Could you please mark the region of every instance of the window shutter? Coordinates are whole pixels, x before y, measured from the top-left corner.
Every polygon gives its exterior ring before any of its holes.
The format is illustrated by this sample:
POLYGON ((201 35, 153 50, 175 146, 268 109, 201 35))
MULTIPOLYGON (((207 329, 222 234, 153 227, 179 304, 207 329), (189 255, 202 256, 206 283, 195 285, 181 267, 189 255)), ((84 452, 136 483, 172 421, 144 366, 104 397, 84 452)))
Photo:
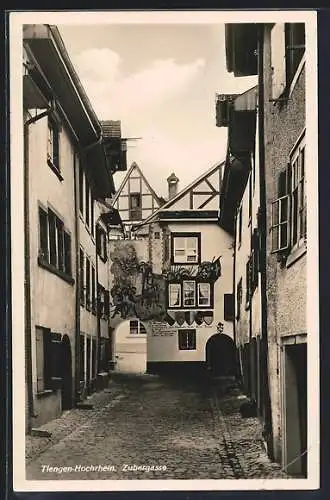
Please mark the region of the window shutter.
POLYGON ((272 98, 277 99, 281 96, 286 86, 286 66, 285 57, 286 53, 285 44, 285 23, 276 23, 273 27, 271 31, 271 55, 272 77, 272 98))
POLYGON ((65 269, 64 269, 67 274, 71 276, 72 275, 71 256, 71 237, 69 233, 65 232, 64 233, 64 241, 65 261, 65 269))
POLYGON ((272 253, 274 253, 285 250, 289 247, 289 230, 290 226, 289 221, 290 208, 289 203, 290 199, 288 195, 277 199, 272 204, 272 224, 271 228, 272 240, 272 253))
POLYGON ((107 259, 107 233, 103 231, 103 257, 106 262, 107 259))
POLYGON ((104 312, 107 317, 109 317, 110 313, 109 295, 109 291, 107 290, 105 290, 104 293, 104 312))
POLYGON ((224 294, 224 320, 227 321, 233 321, 234 319, 234 299, 233 294, 224 294))

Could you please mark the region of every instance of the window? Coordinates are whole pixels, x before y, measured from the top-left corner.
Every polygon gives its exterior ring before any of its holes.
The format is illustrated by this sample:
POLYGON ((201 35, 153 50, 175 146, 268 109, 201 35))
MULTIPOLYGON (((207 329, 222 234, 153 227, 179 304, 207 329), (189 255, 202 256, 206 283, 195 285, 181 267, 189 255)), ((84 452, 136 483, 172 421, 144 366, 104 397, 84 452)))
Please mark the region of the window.
POLYGON ((242 277, 237 284, 236 297, 237 304, 236 311, 237 311, 236 315, 236 319, 239 320, 241 315, 242 294, 242 293, 242 277))
POLYGON ((90 190, 89 183, 86 177, 85 178, 85 222, 88 227, 89 227, 90 221, 90 206, 91 208, 90 199, 90 190))
MULTIPOLYGON (((81 162, 79 162, 79 209, 81 214, 83 215, 84 203, 84 173, 83 168, 81 162)), ((76 159, 76 154, 75 157, 76 159)))
POLYGON ((181 307, 181 284, 177 283, 170 283, 169 286, 169 307, 181 307))
POLYGON ((241 245, 242 237, 242 205, 241 205, 238 211, 237 220, 237 237, 238 249, 241 245))
POLYGON ((289 243, 289 196, 287 195, 275 200, 272 204, 272 224, 271 228, 272 238, 272 252, 276 252, 288 249, 289 243))
POLYGON ((91 282, 92 288, 91 293, 91 297, 92 313, 95 314, 96 314, 96 277, 95 268, 92 264, 91 269, 91 282))
POLYGON ((91 190, 90 194, 91 206, 90 210, 91 218, 90 225, 91 233, 94 237, 95 230, 94 225, 94 200, 93 193, 91 190))
POLYGON ((107 234, 100 226, 96 226, 96 244, 97 254, 99 255, 103 262, 107 262, 107 234))
POLYGON ((51 331, 50 329, 41 327, 36 327, 36 361, 37 383, 37 393, 41 393, 47 390, 52 390, 60 387, 61 380, 62 354, 61 335, 51 331))
POLYGON ((107 319, 109 316, 109 293, 107 290, 106 291, 102 285, 98 284, 98 314, 100 318, 107 319))
POLYGON ((194 329, 179 329, 178 332, 178 336, 179 350, 195 350, 196 348, 196 330, 194 329))
POLYGON ((194 280, 187 280, 180 282, 173 282, 168 284, 168 308, 174 309, 209 308, 213 308, 213 284, 194 280))
POLYGON ((183 306, 195 306, 196 285, 196 281, 184 281, 183 284, 183 306))
POLYGON ((48 231, 48 215, 47 211, 46 211, 40 207, 39 208, 39 229, 40 239, 39 246, 40 244, 39 256, 47 261, 48 261, 49 255, 48 231))
POLYGON ((130 220, 141 220, 142 218, 142 211, 141 194, 139 193, 131 193, 129 196, 129 216, 130 220))
POLYGON ((144 335, 147 333, 144 325, 138 320, 130 320, 130 334, 134 335, 138 335, 140 334, 144 335))
POLYGON ((272 78, 272 98, 275 100, 280 98, 285 90, 288 95, 289 88, 293 80, 301 60, 305 51, 305 27, 304 23, 276 23, 271 30, 271 56, 272 78))
POLYGON ((86 306, 87 310, 90 310, 91 306, 91 266, 90 261, 88 257, 86 257, 86 306))
POLYGON ((251 258, 250 256, 246 264, 246 301, 245 307, 249 309, 251 297, 251 258))
POLYGON ((233 294, 224 294, 224 320, 227 321, 233 321, 234 317, 234 307, 233 294))
POLYGON ((198 283, 198 306, 210 306, 211 302, 211 288, 210 283, 198 283))
POLYGON ((294 153, 291 159, 291 215, 292 228, 291 229, 292 246, 298 246, 305 239, 307 226, 306 225, 306 206, 305 183, 305 146, 303 142, 294 153))
POLYGON ((56 271, 70 278, 72 274, 71 234, 66 230, 65 230, 63 221, 50 209, 47 211, 41 207, 39 207, 39 254, 38 261, 40 265, 46 267, 51 270, 56 271))
POLYGON ((305 23, 287 23, 285 26, 285 34, 286 56, 286 81, 287 85, 290 85, 298 68, 300 62, 302 58, 305 51, 305 23))
POLYGON ((59 130, 58 126, 54 120, 53 121, 49 116, 48 121, 48 128, 47 151, 47 162, 50 167, 55 171, 60 172, 59 155, 59 130))
POLYGON ((279 178, 278 197, 272 204, 272 223, 271 227, 272 245, 272 253, 281 252, 295 248, 305 244, 307 234, 306 207, 305 178, 305 143, 303 137, 290 156, 290 161, 286 169, 280 173, 279 178))
POLYGON ((200 233, 191 233, 187 234, 181 233, 172 233, 172 264, 200 264, 200 233))
POLYGON ((68 275, 72 275, 72 269, 71 264, 72 260, 71 249, 71 238, 70 234, 66 231, 64 231, 64 272, 68 275))
POLYGON ((85 257, 84 252, 82 248, 80 248, 80 303, 83 307, 85 304, 85 257))

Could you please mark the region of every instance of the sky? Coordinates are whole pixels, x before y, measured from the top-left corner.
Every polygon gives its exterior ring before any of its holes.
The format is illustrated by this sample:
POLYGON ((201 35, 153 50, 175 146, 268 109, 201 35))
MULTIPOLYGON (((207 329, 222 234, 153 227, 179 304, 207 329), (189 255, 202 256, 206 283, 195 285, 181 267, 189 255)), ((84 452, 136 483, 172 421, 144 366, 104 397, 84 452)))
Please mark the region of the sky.
MULTIPOLYGON (((236 78, 226 71, 224 29, 224 24, 108 24, 104 25, 57 25, 73 64, 95 111, 100 120, 121 120, 123 137, 140 139, 128 142, 128 166, 135 160, 159 196, 167 197, 167 178, 173 171, 180 180, 179 185, 180 190, 216 163, 224 159, 227 142, 227 129, 215 127, 215 93, 241 93, 257 83, 256 77, 236 78)), ((116 188, 121 184, 124 174, 118 172, 114 177, 116 188)))

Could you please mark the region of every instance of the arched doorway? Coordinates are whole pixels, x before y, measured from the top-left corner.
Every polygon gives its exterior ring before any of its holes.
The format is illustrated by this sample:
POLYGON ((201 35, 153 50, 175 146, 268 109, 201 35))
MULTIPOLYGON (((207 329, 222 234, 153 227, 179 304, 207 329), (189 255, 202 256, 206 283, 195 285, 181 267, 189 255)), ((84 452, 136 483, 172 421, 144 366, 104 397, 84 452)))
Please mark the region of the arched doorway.
POLYGON ((117 327, 114 334, 115 338, 115 344, 114 348, 115 352, 115 371, 122 373, 135 373, 137 374, 146 373, 147 363, 147 331, 145 325, 138 319, 134 318, 129 320, 124 321, 119 325, 117 327))
POLYGON ((64 335, 62 339, 62 387, 61 392, 62 406, 62 410, 67 410, 72 408, 72 359, 70 339, 67 335, 64 335))
POLYGON ((237 374, 236 361, 236 351, 234 342, 230 337, 224 334, 219 334, 217 333, 209 338, 206 345, 206 363, 212 375, 217 376, 234 376, 237 374))

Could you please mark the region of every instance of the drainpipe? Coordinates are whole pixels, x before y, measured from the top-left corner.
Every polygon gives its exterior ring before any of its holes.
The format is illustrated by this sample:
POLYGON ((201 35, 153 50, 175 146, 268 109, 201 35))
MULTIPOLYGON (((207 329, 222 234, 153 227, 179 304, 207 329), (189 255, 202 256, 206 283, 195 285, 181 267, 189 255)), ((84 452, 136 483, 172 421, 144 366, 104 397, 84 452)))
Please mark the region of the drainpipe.
POLYGON ((234 342, 236 349, 236 353, 238 366, 238 370, 237 374, 239 379, 242 380, 242 373, 240 359, 239 347, 237 346, 236 325, 236 256, 237 258, 236 251, 236 235, 237 213, 237 209, 234 218, 234 239, 233 243, 234 247, 233 262, 233 336, 234 342))
POLYGON ((32 365, 32 340, 31 336, 32 328, 31 322, 32 318, 31 305, 31 289, 30 250, 30 214, 29 171, 29 126, 34 123, 50 114, 51 110, 50 108, 36 116, 29 119, 24 123, 24 238, 25 242, 24 247, 25 273, 24 287, 25 297, 25 329, 26 373, 28 404, 28 432, 31 432, 32 422, 34 415, 33 388, 32 365))
POLYGON ((80 265, 80 220, 79 213, 80 209, 79 204, 79 164, 77 161, 77 155, 75 151, 74 156, 74 204, 75 226, 75 230, 76 250, 75 254, 76 274, 76 284, 75 291, 76 289, 75 304, 75 395, 74 399, 75 405, 80 401, 80 306, 81 288, 80 265))
POLYGON ((267 222, 266 218, 267 210, 266 187, 265 156, 264 113, 264 72, 263 68, 264 50, 264 25, 260 25, 259 29, 258 44, 258 80, 259 98, 258 102, 259 116, 259 167, 260 189, 260 263, 261 285, 262 337, 261 335, 263 370, 263 376, 265 400, 265 428, 264 430, 268 448, 268 452, 271 459, 274 458, 272 426, 271 405, 269 388, 268 357, 267 311, 267 242, 267 222))
MULTIPOLYGON (((99 263, 97 248, 97 242, 96 240, 95 251, 95 271, 96 279, 95 277, 96 285, 96 311, 97 325, 96 348, 96 385, 98 385, 97 377, 98 377, 100 357, 100 344, 101 330, 100 317, 99 298, 99 294, 98 271, 98 261, 99 263)), ((100 216, 95 225, 95 237, 97 241, 97 226, 100 216)))

